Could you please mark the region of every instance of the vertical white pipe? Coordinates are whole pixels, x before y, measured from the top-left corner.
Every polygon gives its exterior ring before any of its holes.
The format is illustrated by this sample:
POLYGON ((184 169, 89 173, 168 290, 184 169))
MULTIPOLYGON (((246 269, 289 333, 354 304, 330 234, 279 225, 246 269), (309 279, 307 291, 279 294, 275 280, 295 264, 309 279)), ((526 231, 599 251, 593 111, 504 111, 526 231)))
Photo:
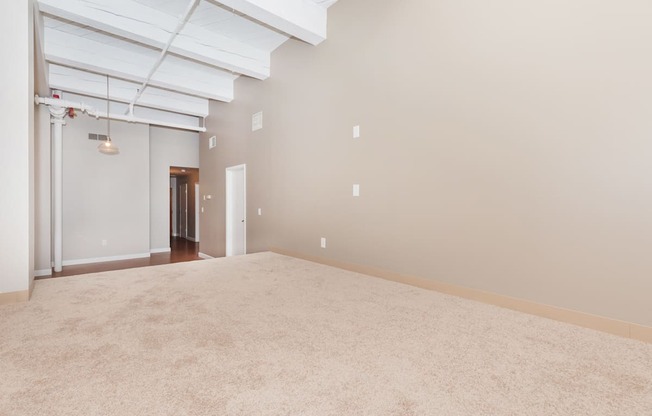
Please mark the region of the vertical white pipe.
POLYGON ((64 118, 66 112, 65 108, 50 106, 49 108, 51 116, 52 130, 52 152, 53 156, 52 165, 52 184, 53 196, 52 217, 53 223, 53 243, 54 271, 58 272, 62 271, 62 249, 63 242, 62 233, 63 211, 62 188, 63 177, 62 166, 62 142, 64 118))

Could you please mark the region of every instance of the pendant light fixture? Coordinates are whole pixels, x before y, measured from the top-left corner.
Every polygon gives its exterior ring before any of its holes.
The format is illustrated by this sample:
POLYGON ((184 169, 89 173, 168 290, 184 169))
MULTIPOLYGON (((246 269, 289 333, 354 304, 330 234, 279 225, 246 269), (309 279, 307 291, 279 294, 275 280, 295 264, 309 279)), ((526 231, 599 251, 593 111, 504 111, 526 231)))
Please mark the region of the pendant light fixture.
POLYGON ((99 152, 106 155, 115 155, 119 154, 119 148, 113 144, 111 139, 110 128, 110 115, 109 111, 110 107, 109 88, 109 77, 107 74, 107 110, 106 114, 107 118, 107 138, 105 142, 101 143, 98 147, 99 152))

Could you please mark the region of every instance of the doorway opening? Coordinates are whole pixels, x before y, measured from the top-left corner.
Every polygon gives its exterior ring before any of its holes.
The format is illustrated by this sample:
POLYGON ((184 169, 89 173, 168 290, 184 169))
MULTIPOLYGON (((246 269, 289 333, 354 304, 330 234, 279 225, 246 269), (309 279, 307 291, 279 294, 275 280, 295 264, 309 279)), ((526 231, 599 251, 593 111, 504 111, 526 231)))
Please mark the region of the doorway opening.
POLYGON ((244 164, 226 168, 226 256, 232 256, 246 254, 246 165, 244 164))
POLYGON ((200 208, 199 199, 199 168, 170 166, 170 215, 169 228, 171 255, 171 262, 186 261, 198 258, 199 246, 199 212, 200 208))

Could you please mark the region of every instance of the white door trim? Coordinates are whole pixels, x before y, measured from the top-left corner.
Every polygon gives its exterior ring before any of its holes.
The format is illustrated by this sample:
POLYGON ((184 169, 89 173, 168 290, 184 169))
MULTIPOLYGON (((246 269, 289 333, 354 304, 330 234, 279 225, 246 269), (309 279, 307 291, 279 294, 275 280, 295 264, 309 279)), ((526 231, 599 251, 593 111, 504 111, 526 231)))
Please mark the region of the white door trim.
POLYGON ((199 235, 200 213, 200 198, 199 183, 195 183, 195 231, 194 240, 195 242, 199 242, 200 234, 199 235))
POLYGON ((246 163, 226 168, 226 190, 225 194, 226 212, 226 256, 232 256, 234 251, 233 248, 233 242, 234 234, 232 226, 233 210, 233 205, 231 201, 233 190, 231 187, 231 181, 233 173, 239 171, 243 171, 243 182, 244 192, 243 196, 244 200, 243 208, 244 212, 243 214, 244 218, 244 233, 243 237, 244 251, 245 255, 247 251, 246 231, 247 229, 247 221, 246 217, 247 209, 247 202, 246 191, 247 187, 246 176, 246 163))

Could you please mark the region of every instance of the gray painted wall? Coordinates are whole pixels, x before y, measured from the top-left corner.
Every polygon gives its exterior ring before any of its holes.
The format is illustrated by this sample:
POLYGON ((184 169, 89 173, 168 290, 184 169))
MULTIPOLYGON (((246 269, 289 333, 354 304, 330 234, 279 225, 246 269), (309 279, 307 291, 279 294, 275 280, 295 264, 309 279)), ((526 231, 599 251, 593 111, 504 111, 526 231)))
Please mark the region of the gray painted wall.
POLYGON ((72 120, 68 120, 63 135, 63 262, 89 259, 149 253, 149 126, 111 121, 111 134, 113 141, 120 149, 120 155, 108 156, 99 153, 97 149, 99 142, 88 139, 88 133, 106 133, 106 122, 82 115, 72 120), (104 239, 107 245, 101 244, 104 239))
POLYGON ((170 201, 169 195, 170 179, 169 170, 170 166, 199 167, 199 135, 196 133, 151 126, 150 131, 150 144, 151 158, 150 173, 151 177, 150 188, 151 210, 150 220, 151 246, 153 250, 169 248, 169 223, 170 201))

